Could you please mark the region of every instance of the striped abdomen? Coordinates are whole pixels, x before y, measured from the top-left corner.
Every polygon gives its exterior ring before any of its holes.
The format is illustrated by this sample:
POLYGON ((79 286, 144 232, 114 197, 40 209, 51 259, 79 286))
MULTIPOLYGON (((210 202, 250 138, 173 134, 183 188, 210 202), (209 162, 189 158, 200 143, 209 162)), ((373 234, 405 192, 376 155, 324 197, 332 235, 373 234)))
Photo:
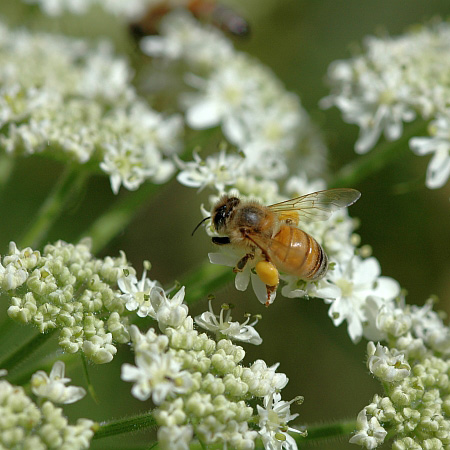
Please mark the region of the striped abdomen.
POLYGON ((281 225, 279 232, 271 239, 268 254, 274 265, 283 272, 287 273, 309 281, 316 281, 323 277, 326 273, 328 266, 328 259, 326 254, 322 248, 314 238, 305 232, 297 228, 286 225, 281 225))

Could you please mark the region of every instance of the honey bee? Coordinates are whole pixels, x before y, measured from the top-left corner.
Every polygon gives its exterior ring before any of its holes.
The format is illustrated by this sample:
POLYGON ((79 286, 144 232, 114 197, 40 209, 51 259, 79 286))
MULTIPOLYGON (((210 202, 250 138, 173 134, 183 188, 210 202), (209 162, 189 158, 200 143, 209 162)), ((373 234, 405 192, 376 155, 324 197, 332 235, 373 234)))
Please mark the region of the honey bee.
POLYGON ((249 35, 250 28, 248 22, 230 7, 223 5, 214 0, 161 0, 159 3, 153 4, 141 18, 130 25, 131 32, 136 38, 140 38, 144 36, 158 34, 159 23, 164 16, 176 8, 184 8, 190 11, 199 20, 210 23, 228 33, 240 37, 245 37, 249 35))
POLYGON ((319 191, 268 206, 264 206, 256 201, 242 201, 237 197, 225 195, 214 206, 211 217, 205 218, 197 227, 204 221, 211 218, 214 231, 223 236, 211 238, 213 243, 219 245, 229 245, 246 250, 245 254, 237 263, 233 270, 237 272, 243 271, 249 260, 259 259, 254 269, 262 282, 266 285, 267 293, 266 307, 270 302, 270 295, 277 289, 279 282, 279 271, 292 275, 307 281, 316 281, 324 277, 328 268, 328 257, 319 243, 309 234, 297 227, 299 222, 306 219, 311 221, 326 220, 334 211, 351 205, 359 199, 361 194, 358 190, 345 188, 319 191))

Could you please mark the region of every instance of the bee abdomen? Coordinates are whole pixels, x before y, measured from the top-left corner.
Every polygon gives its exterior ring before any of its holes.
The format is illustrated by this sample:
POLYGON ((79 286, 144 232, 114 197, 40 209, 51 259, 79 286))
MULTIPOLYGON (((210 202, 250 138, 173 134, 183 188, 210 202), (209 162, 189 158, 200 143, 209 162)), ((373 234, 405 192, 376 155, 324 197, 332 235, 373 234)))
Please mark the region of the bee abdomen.
POLYGON ((317 281, 326 274, 328 266, 328 259, 326 254, 318 242, 311 236, 307 233, 297 228, 285 225, 281 227, 273 242, 270 247, 270 255, 278 267, 283 271, 289 274, 295 275, 302 279, 310 281, 317 281))
POLYGON ((314 241, 313 246, 316 246, 315 257, 315 263, 311 264, 311 269, 309 273, 304 277, 310 281, 316 281, 322 278, 326 274, 328 267, 328 258, 325 252, 322 247, 318 244, 316 240, 311 237, 309 238, 314 241))

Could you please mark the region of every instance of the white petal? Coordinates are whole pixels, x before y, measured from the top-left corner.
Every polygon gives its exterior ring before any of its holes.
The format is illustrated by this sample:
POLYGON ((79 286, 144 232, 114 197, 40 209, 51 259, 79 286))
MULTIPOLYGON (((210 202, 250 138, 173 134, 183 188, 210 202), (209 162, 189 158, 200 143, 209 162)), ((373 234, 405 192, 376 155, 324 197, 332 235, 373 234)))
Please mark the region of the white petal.
POLYGON ((352 315, 347 318, 348 325, 347 330, 350 337, 353 343, 355 343, 355 344, 359 342, 362 336, 362 324, 360 319, 354 315, 352 315))
POLYGON ((375 257, 371 257, 362 261, 358 264, 357 262, 354 275, 354 280, 355 284, 364 284, 373 282, 379 276, 381 271, 380 266, 378 261, 375 257))
POLYGON ((249 275, 249 271, 245 270, 245 271, 237 273, 235 279, 235 286, 237 290, 244 291, 247 289, 249 282, 250 278, 249 275))
POLYGON ((223 265, 231 267, 235 266, 237 261, 235 257, 230 256, 223 253, 208 253, 208 255, 209 259, 212 264, 223 265))
POLYGON ((385 277, 383 276, 378 278, 376 288, 372 294, 383 298, 384 299, 391 299, 397 296, 400 292, 400 286, 398 282, 390 277, 385 277))
POLYGON ((276 291, 275 291, 270 294, 270 298, 268 300, 267 290, 266 286, 257 275, 251 273, 252 286, 255 293, 259 301, 265 305, 267 301, 269 305, 270 304, 275 300, 276 295, 276 291))
POLYGON ((432 139, 427 137, 418 137, 410 139, 409 144, 410 147, 413 152, 418 155, 424 155, 429 153, 435 151, 436 146, 436 142, 432 139))
POLYGON ((187 110, 186 115, 186 121, 189 126, 194 129, 206 129, 217 125, 220 123, 221 115, 217 103, 209 101, 203 101, 192 106, 187 110))
POLYGON ((127 381, 134 381, 138 379, 140 374, 140 370, 137 367, 127 363, 122 364, 121 376, 122 380, 127 381))
POLYGON ((445 152, 436 152, 435 156, 431 160, 428 166, 426 184, 428 188, 433 189, 442 187, 447 181, 450 175, 450 158, 449 149, 445 152))
POLYGON ((57 360, 54 364, 51 370, 50 374, 50 378, 53 379, 57 378, 60 379, 64 378, 65 369, 65 365, 64 362, 57 360))
POLYGON ((231 116, 226 118, 226 119, 223 123, 222 129, 224 134, 228 139, 231 142, 236 145, 241 146, 248 143, 248 137, 245 132, 245 128, 241 122, 238 118, 231 116))
POLYGON ((381 133, 381 129, 379 127, 375 127, 370 129, 365 128, 361 128, 359 136, 355 144, 355 149, 356 153, 361 154, 365 154, 374 146, 376 142, 379 138, 381 133))

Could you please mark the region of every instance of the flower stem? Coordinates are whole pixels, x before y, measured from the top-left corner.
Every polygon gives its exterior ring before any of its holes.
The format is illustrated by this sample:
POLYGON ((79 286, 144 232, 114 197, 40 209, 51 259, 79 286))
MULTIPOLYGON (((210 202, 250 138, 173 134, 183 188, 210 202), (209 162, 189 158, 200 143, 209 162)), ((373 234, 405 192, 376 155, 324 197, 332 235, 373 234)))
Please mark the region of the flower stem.
POLYGON ((37 335, 33 336, 12 353, 2 360, 0 362, 0 368, 10 370, 23 361, 31 355, 33 355, 36 350, 37 349, 51 338, 56 330, 52 330, 45 333, 38 333, 37 335))
POLYGON ((149 412, 107 422, 100 425, 94 436, 94 439, 98 439, 136 431, 148 428, 156 428, 156 422, 151 413, 149 412))
POLYGON ((356 428, 356 421, 353 419, 346 421, 342 421, 331 423, 314 425, 306 426, 307 431, 308 433, 306 437, 301 436, 297 434, 292 434, 298 443, 302 443, 302 447, 308 446, 315 446, 319 445, 320 441, 324 439, 330 440, 340 438, 344 436, 349 436, 356 428))
POLYGON ((88 237, 92 238, 92 253, 96 253, 106 246, 110 241, 113 238, 131 222, 140 207, 164 185, 157 185, 150 183, 146 183, 137 190, 129 193, 120 200, 114 204, 102 215, 96 219, 89 229, 84 232, 80 238, 84 237, 88 237))
POLYGON ((43 204, 40 209, 35 220, 30 221, 31 225, 29 229, 25 232, 20 242, 19 247, 30 247, 35 248, 39 246, 53 224, 60 215, 71 197, 79 191, 86 181, 89 172, 86 170, 79 170, 79 167, 68 165, 60 177, 60 178, 43 204))
POLYGON ((230 282, 235 278, 231 268, 212 264, 206 259, 201 265, 194 270, 190 272, 181 279, 180 283, 186 287, 186 292, 185 301, 188 305, 194 302, 207 297, 207 295, 230 282))
POLYGON ((0 156, 0 192, 2 192, 9 180, 12 174, 15 165, 16 159, 15 157, 7 153, 1 153, 0 156))
POLYGON ((371 175, 381 170, 394 160, 398 159, 409 150, 408 142, 411 137, 421 135, 426 132, 427 123, 421 120, 419 120, 405 128, 403 135, 397 141, 386 141, 379 145, 374 149, 368 153, 354 160, 340 169, 336 175, 329 183, 329 188, 344 187, 349 187, 354 186, 371 175))
POLYGON ((55 362, 59 360, 65 362, 66 371, 68 372, 70 368, 79 363, 80 359, 78 354, 74 354, 62 353, 58 350, 35 362, 24 370, 18 369, 20 370, 14 372, 12 376, 8 375, 8 381, 15 385, 19 385, 25 388, 27 387, 33 374, 38 370, 43 370, 49 373, 55 362))
POLYGON ((89 394, 96 404, 99 404, 99 400, 95 390, 95 388, 91 380, 88 368, 88 365, 85 354, 82 351, 81 355, 81 359, 83 368, 83 370, 87 385, 89 394))

